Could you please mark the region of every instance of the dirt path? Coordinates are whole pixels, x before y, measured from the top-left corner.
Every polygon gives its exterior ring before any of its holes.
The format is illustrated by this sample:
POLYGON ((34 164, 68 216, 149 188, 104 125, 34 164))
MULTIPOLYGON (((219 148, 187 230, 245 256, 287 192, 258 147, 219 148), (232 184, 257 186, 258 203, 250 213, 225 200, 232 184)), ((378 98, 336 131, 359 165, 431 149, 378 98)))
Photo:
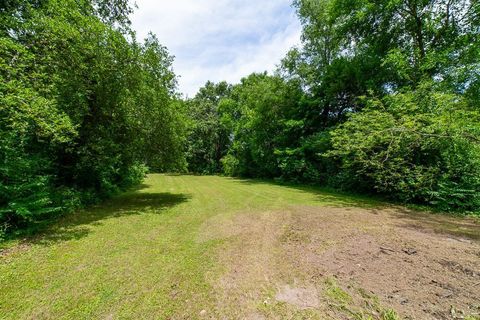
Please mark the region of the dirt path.
POLYGON ((370 209, 294 206, 284 210, 259 213, 241 213, 220 220, 214 217, 215 224, 205 222, 199 241, 204 241, 206 235, 220 239, 230 239, 229 244, 219 255, 219 260, 227 267, 220 279, 211 279, 218 294, 218 313, 230 318, 263 319, 303 318, 362 319, 396 319, 394 309, 401 319, 462 319, 480 315, 480 226, 473 221, 452 219, 448 217, 405 212, 400 209, 370 209))

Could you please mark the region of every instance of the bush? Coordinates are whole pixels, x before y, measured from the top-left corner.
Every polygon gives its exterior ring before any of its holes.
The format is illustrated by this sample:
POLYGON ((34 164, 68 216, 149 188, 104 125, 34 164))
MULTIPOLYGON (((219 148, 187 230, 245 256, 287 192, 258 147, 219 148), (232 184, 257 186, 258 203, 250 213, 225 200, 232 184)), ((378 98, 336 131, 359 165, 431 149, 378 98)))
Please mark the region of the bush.
POLYGON ((480 140, 480 115, 478 111, 471 110, 459 96, 435 92, 426 86, 414 92, 389 96, 382 100, 370 99, 367 107, 364 111, 352 115, 348 121, 332 132, 332 141, 333 149, 326 155, 341 162, 341 175, 347 176, 352 184, 350 188, 367 190, 372 187, 376 192, 387 195, 398 200, 430 204, 443 210, 480 211, 480 140))
POLYGON ((237 176, 239 173, 239 161, 237 158, 230 154, 227 155, 221 159, 222 169, 223 167, 223 173, 228 176, 237 176))
POLYGON ((161 170, 180 169, 186 166, 183 151, 185 125, 183 110, 176 94, 176 79, 171 67, 173 59, 154 35, 150 34, 143 43, 137 42, 129 26, 127 15, 131 12, 128 1, 115 3, 115 14, 107 10, 100 10, 95 1, 55 0, 35 4, 26 0, 17 0, 15 5, 0 8, 0 226, 2 230, 18 228, 97 201, 117 193, 141 181, 146 171, 145 163, 161 170))
POLYGON ((136 163, 128 168, 126 172, 121 176, 123 177, 122 186, 124 188, 128 188, 136 185, 142 182, 144 179, 149 170, 147 166, 141 163, 136 163))

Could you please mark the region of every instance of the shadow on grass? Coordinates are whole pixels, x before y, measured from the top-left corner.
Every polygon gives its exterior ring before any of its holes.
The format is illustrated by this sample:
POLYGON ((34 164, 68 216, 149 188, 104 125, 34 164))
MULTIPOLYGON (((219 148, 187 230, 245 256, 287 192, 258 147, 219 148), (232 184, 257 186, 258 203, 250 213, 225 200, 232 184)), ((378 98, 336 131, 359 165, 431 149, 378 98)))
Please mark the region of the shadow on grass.
POLYGON ((254 185, 276 186, 291 189, 298 191, 315 195, 317 201, 334 207, 358 207, 368 209, 380 209, 392 206, 392 204, 386 202, 386 200, 377 196, 373 196, 360 195, 336 190, 324 187, 312 185, 305 185, 285 182, 281 182, 273 180, 265 180, 232 178, 233 181, 247 185, 256 186, 254 185))
POLYGON ((422 212, 405 208, 398 208, 399 227, 401 227, 422 232, 432 232, 451 236, 457 239, 460 238, 467 238, 473 240, 480 241, 480 218, 469 217, 447 214, 422 212))
POLYGON ((176 206, 189 200, 190 196, 183 194, 138 192, 140 190, 149 186, 144 185, 136 189, 138 191, 129 192, 112 198, 98 205, 67 215, 59 220, 59 221, 43 227, 32 237, 25 239, 26 243, 45 245, 50 245, 59 242, 71 240, 78 240, 88 235, 91 231, 91 227, 100 224, 102 220, 132 215, 140 215, 150 213, 159 214, 166 209, 176 206))
POLYGON ((473 240, 480 241, 480 218, 462 216, 436 212, 408 208, 398 203, 391 202, 378 196, 370 195, 360 195, 341 192, 328 188, 279 182, 271 180, 264 180, 231 178, 233 181, 247 185, 260 185, 277 186, 292 189, 303 192, 314 194, 318 201, 332 207, 356 207, 369 210, 373 213, 378 214, 383 210, 392 208, 392 212, 398 220, 398 227, 411 229, 423 232, 432 232, 445 235, 450 236, 458 240, 458 238, 467 238, 473 240))

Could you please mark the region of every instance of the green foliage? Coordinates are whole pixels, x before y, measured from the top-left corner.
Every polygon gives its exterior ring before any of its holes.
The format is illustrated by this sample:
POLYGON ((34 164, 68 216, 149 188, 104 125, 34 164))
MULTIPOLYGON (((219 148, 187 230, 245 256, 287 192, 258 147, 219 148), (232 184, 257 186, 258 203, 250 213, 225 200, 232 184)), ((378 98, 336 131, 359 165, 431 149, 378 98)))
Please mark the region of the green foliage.
POLYGON ((333 149, 325 155, 340 160, 342 172, 356 188, 360 187, 366 190, 372 187, 378 192, 403 201, 429 203, 443 210, 465 210, 474 211, 480 209, 480 142, 478 138, 480 134, 480 115, 477 111, 469 109, 460 96, 429 91, 424 89, 386 97, 382 100, 369 99, 368 106, 364 111, 352 115, 348 121, 332 132, 332 141, 333 149))
POLYGON ((208 82, 198 93, 195 97, 187 102, 188 113, 190 116, 190 128, 188 136, 188 145, 187 158, 189 171, 204 174, 212 174, 221 172, 222 165, 221 160, 226 154, 230 141, 227 129, 221 119, 222 116, 219 110, 219 104, 220 100, 228 96, 231 91, 231 86, 224 82, 216 84, 208 82))
POLYGON ((285 136, 284 131, 292 131, 292 122, 285 121, 287 116, 296 108, 300 93, 298 86, 293 83, 286 82, 277 76, 269 76, 265 74, 252 74, 234 87, 229 97, 220 102, 220 109, 222 122, 229 131, 232 142, 228 152, 229 158, 227 162, 236 164, 236 174, 260 177, 274 177, 280 174, 278 159, 275 154, 275 150, 289 145, 291 137, 285 136), (233 158, 237 159, 234 163, 231 159, 233 158))
POLYGON ((185 112, 176 95, 176 79, 171 67, 172 57, 152 34, 142 43, 137 42, 129 26, 128 14, 132 11, 127 1, 82 1, 66 0, 34 1, 16 0, 0 8, 0 225, 12 228, 25 225, 106 197, 137 183, 143 178, 146 164, 155 170, 183 170, 186 166, 183 151, 185 140, 185 112))
POLYGON ((382 320, 399 320, 400 318, 397 313, 394 310, 390 309, 389 309, 382 312, 382 320))
POLYGON ((321 156, 322 153, 331 149, 330 136, 328 131, 321 132, 301 138, 296 148, 287 148, 283 150, 277 149, 276 154, 278 158, 282 179, 302 183, 328 184, 331 179, 332 170, 336 169, 331 160, 321 156))
POLYGON ((253 74, 245 78, 228 92, 208 101, 209 108, 196 107, 205 117, 201 120, 194 117, 193 122, 197 129, 190 139, 190 154, 197 154, 191 168, 205 168, 195 172, 216 173, 221 162, 224 174, 257 177, 277 178, 296 182, 321 184, 343 189, 382 194, 399 201, 428 204, 447 211, 480 212, 479 122, 478 108, 479 94, 479 5, 473 0, 383 1, 295 0, 294 4, 303 27, 302 46, 291 50, 284 59, 277 75, 253 74), (220 157, 212 157, 220 133, 229 139, 222 144, 220 157))
POLYGON ((223 173, 229 176, 238 176, 239 174, 239 160, 229 153, 228 155, 227 155, 221 159, 222 169, 223 169, 223 173))
POLYGON ((41 76, 34 71, 29 73, 34 57, 24 46, 6 38, 1 38, 0 56, 0 174, 2 178, 0 184, 0 223, 5 231, 9 227, 24 221, 29 222, 34 221, 36 216, 51 214, 60 210, 59 205, 54 203, 53 198, 54 188, 52 179, 54 164, 50 156, 57 148, 68 147, 69 142, 77 135, 74 126, 66 114, 59 110, 55 100, 48 97, 42 97, 32 85, 42 86, 39 82, 33 83, 33 78, 41 76), (11 61, 15 61, 16 65, 12 65, 11 61))
POLYGON ((182 101, 176 91, 176 78, 172 68, 173 58, 152 33, 141 43, 130 28, 129 15, 133 9, 127 0, 7 0, 0 5, 0 222, 3 229, 22 226, 112 195, 139 182, 148 168, 153 171, 189 171, 204 174, 224 173, 230 175, 271 178, 328 185, 351 190, 380 193, 405 202, 427 203, 443 210, 479 212, 480 208, 480 167, 478 102, 480 98, 479 5, 473 0, 386 1, 294 0, 303 29, 302 46, 289 51, 276 75, 252 74, 236 85, 207 83, 192 100, 182 101))

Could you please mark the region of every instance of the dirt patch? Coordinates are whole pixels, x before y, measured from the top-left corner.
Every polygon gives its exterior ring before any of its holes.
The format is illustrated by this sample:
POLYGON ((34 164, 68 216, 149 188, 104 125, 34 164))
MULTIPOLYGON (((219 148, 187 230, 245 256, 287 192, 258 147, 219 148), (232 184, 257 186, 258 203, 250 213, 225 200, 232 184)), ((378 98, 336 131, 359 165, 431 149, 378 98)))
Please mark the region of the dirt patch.
POLYGON ((11 246, 7 248, 0 248, 0 258, 2 258, 2 262, 6 262, 10 261, 11 256, 20 253, 27 251, 31 248, 31 245, 25 242, 26 243, 21 243, 14 246, 11 246))
POLYGON ((221 279, 211 279, 217 293, 218 301, 217 314, 225 317, 248 318, 255 314, 274 319, 293 317, 349 319, 367 315, 375 319, 382 319, 392 308, 404 319, 461 319, 465 315, 480 315, 480 240, 480 226, 474 221, 406 212, 399 208, 373 209, 315 207, 291 207, 281 212, 241 213, 232 216, 217 224, 212 221, 204 225, 207 236, 198 241, 222 239, 228 242, 218 256, 225 269, 221 279), (334 279, 338 286, 334 291, 326 284, 328 279, 334 279), (339 301, 335 301, 335 294, 339 295, 339 301))
POLYGON ((307 288, 297 288, 286 285, 278 291, 274 298, 278 301, 288 303, 297 307, 301 309, 318 308, 319 306, 319 299, 317 290, 313 287, 307 288))
MULTIPOLYGON (((240 213, 227 217, 221 216, 213 217, 205 222, 201 228, 199 234, 198 242, 217 240, 227 241, 223 246, 224 250, 219 255, 220 264, 225 266, 225 271, 221 279, 211 279, 217 295, 217 309, 215 313, 227 318, 238 318, 255 319, 259 318, 258 307, 268 299, 269 288, 275 283, 276 273, 278 269, 275 248, 279 248, 280 229, 276 224, 282 221, 277 212, 264 212, 260 213, 240 213)), ((288 219, 288 217, 282 215, 282 217, 288 219)))
MULTIPOLYGON (((356 288, 361 288, 379 297, 382 304, 397 310, 403 317, 415 319, 452 319, 452 306, 466 314, 477 315, 480 311, 480 289, 476 284, 480 282, 480 259, 472 253, 480 249, 479 241, 465 238, 457 233, 450 233, 445 229, 439 229, 439 226, 455 225, 456 221, 447 217, 434 217, 444 223, 427 224, 412 213, 408 215, 395 209, 379 210, 369 210, 357 209, 348 213, 343 209, 333 209, 299 208, 296 214, 300 224, 312 227, 312 238, 338 242, 321 254, 308 250, 300 250, 296 244, 286 251, 296 260, 300 259, 305 272, 314 272, 320 268, 325 275, 337 278, 340 283, 349 284, 356 288), (344 217, 336 220, 335 216, 344 217), (329 213, 322 214, 325 209, 329 213)), ((480 231, 479 225, 471 224, 467 230, 473 234, 480 231)), ((458 220, 459 224, 465 225, 465 221, 458 220)))

